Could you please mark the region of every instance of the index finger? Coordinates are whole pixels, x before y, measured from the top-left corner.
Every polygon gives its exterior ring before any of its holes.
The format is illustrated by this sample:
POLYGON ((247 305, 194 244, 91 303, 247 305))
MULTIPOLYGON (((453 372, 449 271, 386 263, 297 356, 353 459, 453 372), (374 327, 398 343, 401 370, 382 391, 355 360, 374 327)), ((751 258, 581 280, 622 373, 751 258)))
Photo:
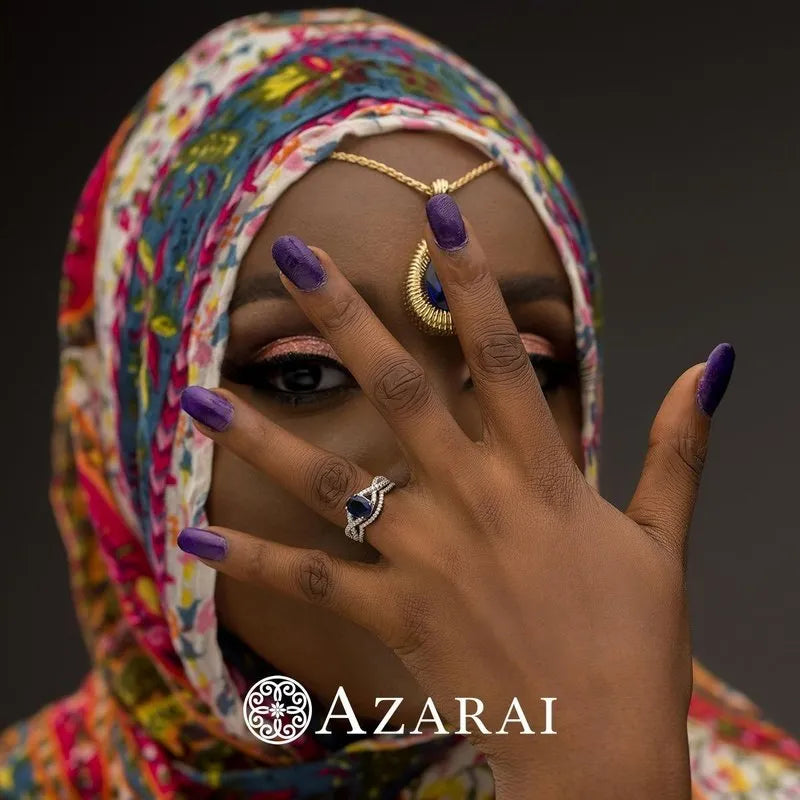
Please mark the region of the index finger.
POLYGON ((307 246, 295 236, 281 236, 273 246, 273 256, 281 272, 284 285, 307 316, 330 343, 371 401, 396 433, 401 444, 418 465, 440 466, 450 460, 456 447, 463 446, 469 441, 429 381, 421 366, 391 334, 325 251, 307 246))
POLYGON ((325 607, 379 635, 384 634, 389 628, 390 605, 378 599, 385 595, 388 568, 382 564, 367 564, 341 559, 323 551, 295 547, 257 537, 225 527, 212 526, 207 529, 185 527, 179 534, 177 543, 182 550, 203 560, 207 565, 236 579, 276 590, 287 596, 318 606, 325 607))

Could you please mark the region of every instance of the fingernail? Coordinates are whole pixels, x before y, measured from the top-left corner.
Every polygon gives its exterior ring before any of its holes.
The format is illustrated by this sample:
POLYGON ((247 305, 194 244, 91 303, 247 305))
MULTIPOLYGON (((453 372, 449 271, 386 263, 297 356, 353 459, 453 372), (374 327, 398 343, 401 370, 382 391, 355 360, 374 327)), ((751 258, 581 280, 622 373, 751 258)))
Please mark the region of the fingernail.
POLYGON ((183 390, 180 400, 182 408, 194 419, 215 431, 220 432, 226 430, 231 424, 233 417, 233 406, 227 399, 201 386, 191 386, 183 390))
POLYGON ((725 394, 734 367, 735 351, 731 344, 723 343, 718 345, 712 350, 707 359, 705 370, 698 384, 696 398, 699 406, 709 417, 713 414, 725 394))
POLYGON ((311 291, 315 290, 324 284, 327 277, 324 269, 317 258, 304 242, 295 236, 286 235, 280 237, 273 243, 272 250, 273 257, 279 269, 295 286, 304 291, 311 291))
POLYGON ((223 559, 227 553, 227 542, 225 538, 213 532, 203 529, 191 527, 187 527, 180 532, 177 539, 177 543, 180 549, 192 555, 209 560, 218 561, 223 559))
POLYGON ((462 216, 456 203, 450 194, 435 194, 426 202, 426 213, 437 244, 441 248, 447 251, 453 251, 464 247, 467 243, 467 234, 462 216))

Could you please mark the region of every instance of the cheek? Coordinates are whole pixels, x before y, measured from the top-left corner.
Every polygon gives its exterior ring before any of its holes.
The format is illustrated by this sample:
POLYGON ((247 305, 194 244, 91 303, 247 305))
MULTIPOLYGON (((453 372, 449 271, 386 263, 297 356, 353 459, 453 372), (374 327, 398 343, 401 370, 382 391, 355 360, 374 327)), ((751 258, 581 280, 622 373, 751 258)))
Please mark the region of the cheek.
MULTIPOLYGON (((220 445, 215 445, 211 485, 206 508, 210 523, 243 531, 256 536, 298 546, 307 544, 302 540, 314 541, 325 529, 327 523, 312 513, 301 501, 278 485, 270 476, 259 471, 220 445)), ((278 413, 262 408, 263 404, 258 395, 249 388, 223 380, 221 386, 233 392, 277 423, 291 429, 278 413)), ((287 463, 287 470, 293 466, 287 463)))
MULTIPOLYGON (((340 526, 317 515, 299 498, 278 484, 270 475, 260 472, 221 446, 215 446, 211 486, 206 508, 210 523, 239 530, 263 538, 299 547, 321 549, 343 558, 365 559, 365 548, 344 536, 344 512, 340 526)), ((272 406, 238 387, 227 385, 268 417, 304 441, 352 460, 374 474, 390 471, 392 475, 403 476, 407 468, 391 431, 383 419, 363 396, 356 396, 334 408, 309 414, 295 413, 272 406)), ((302 469, 287 456, 285 467, 287 472, 302 469)))
POLYGON ((216 447, 211 488, 207 505, 207 513, 211 524, 232 528, 265 539, 303 548, 321 549, 340 557, 354 559, 365 556, 364 549, 343 534, 344 520, 341 529, 311 511, 307 505, 272 480, 224 449, 216 447))
POLYGON ((207 505, 207 511, 211 524, 237 529, 264 538, 275 538, 275 534, 288 528, 288 521, 299 509, 293 507, 297 501, 264 475, 222 447, 215 445, 211 487, 207 505))

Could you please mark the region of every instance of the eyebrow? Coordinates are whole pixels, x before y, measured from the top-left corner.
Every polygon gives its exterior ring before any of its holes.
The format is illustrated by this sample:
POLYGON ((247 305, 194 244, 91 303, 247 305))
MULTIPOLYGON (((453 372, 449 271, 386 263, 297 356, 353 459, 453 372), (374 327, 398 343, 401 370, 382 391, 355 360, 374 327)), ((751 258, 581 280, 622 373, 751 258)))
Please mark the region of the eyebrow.
POLYGON ((229 314, 241 307, 257 301, 269 299, 290 299, 290 296, 279 279, 278 272, 267 274, 256 275, 242 281, 234 290, 228 309, 229 314))
MULTIPOLYGON (((570 287, 562 280, 554 276, 536 275, 526 274, 503 279, 499 281, 502 294, 508 305, 552 299, 560 301, 565 304, 572 310, 572 296, 570 287)), ((269 299, 292 299, 281 282, 277 272, 270 274, 256 275, 244 280, 235 289, 229 305, 228 313, 233 313, 236 309, 254 302, 269 299)), ((369 302, 373 287, 355 286, 356 291, 369 302)))

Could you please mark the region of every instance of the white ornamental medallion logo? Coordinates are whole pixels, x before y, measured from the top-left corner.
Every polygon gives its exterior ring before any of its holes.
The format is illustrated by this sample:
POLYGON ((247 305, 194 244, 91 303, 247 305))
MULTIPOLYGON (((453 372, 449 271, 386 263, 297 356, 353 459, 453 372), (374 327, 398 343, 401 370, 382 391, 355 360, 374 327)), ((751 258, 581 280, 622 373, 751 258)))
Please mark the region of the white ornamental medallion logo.
POLYGON ((244 722, 252 734, 265 743, 273 745, 283 745, 293 742, 303 734, 310 724, 311 710, 311 699, 304 687, 292 678, 280 675, 275 675, 263 679, 252 686, 246 695, 243 706, 244 722))

